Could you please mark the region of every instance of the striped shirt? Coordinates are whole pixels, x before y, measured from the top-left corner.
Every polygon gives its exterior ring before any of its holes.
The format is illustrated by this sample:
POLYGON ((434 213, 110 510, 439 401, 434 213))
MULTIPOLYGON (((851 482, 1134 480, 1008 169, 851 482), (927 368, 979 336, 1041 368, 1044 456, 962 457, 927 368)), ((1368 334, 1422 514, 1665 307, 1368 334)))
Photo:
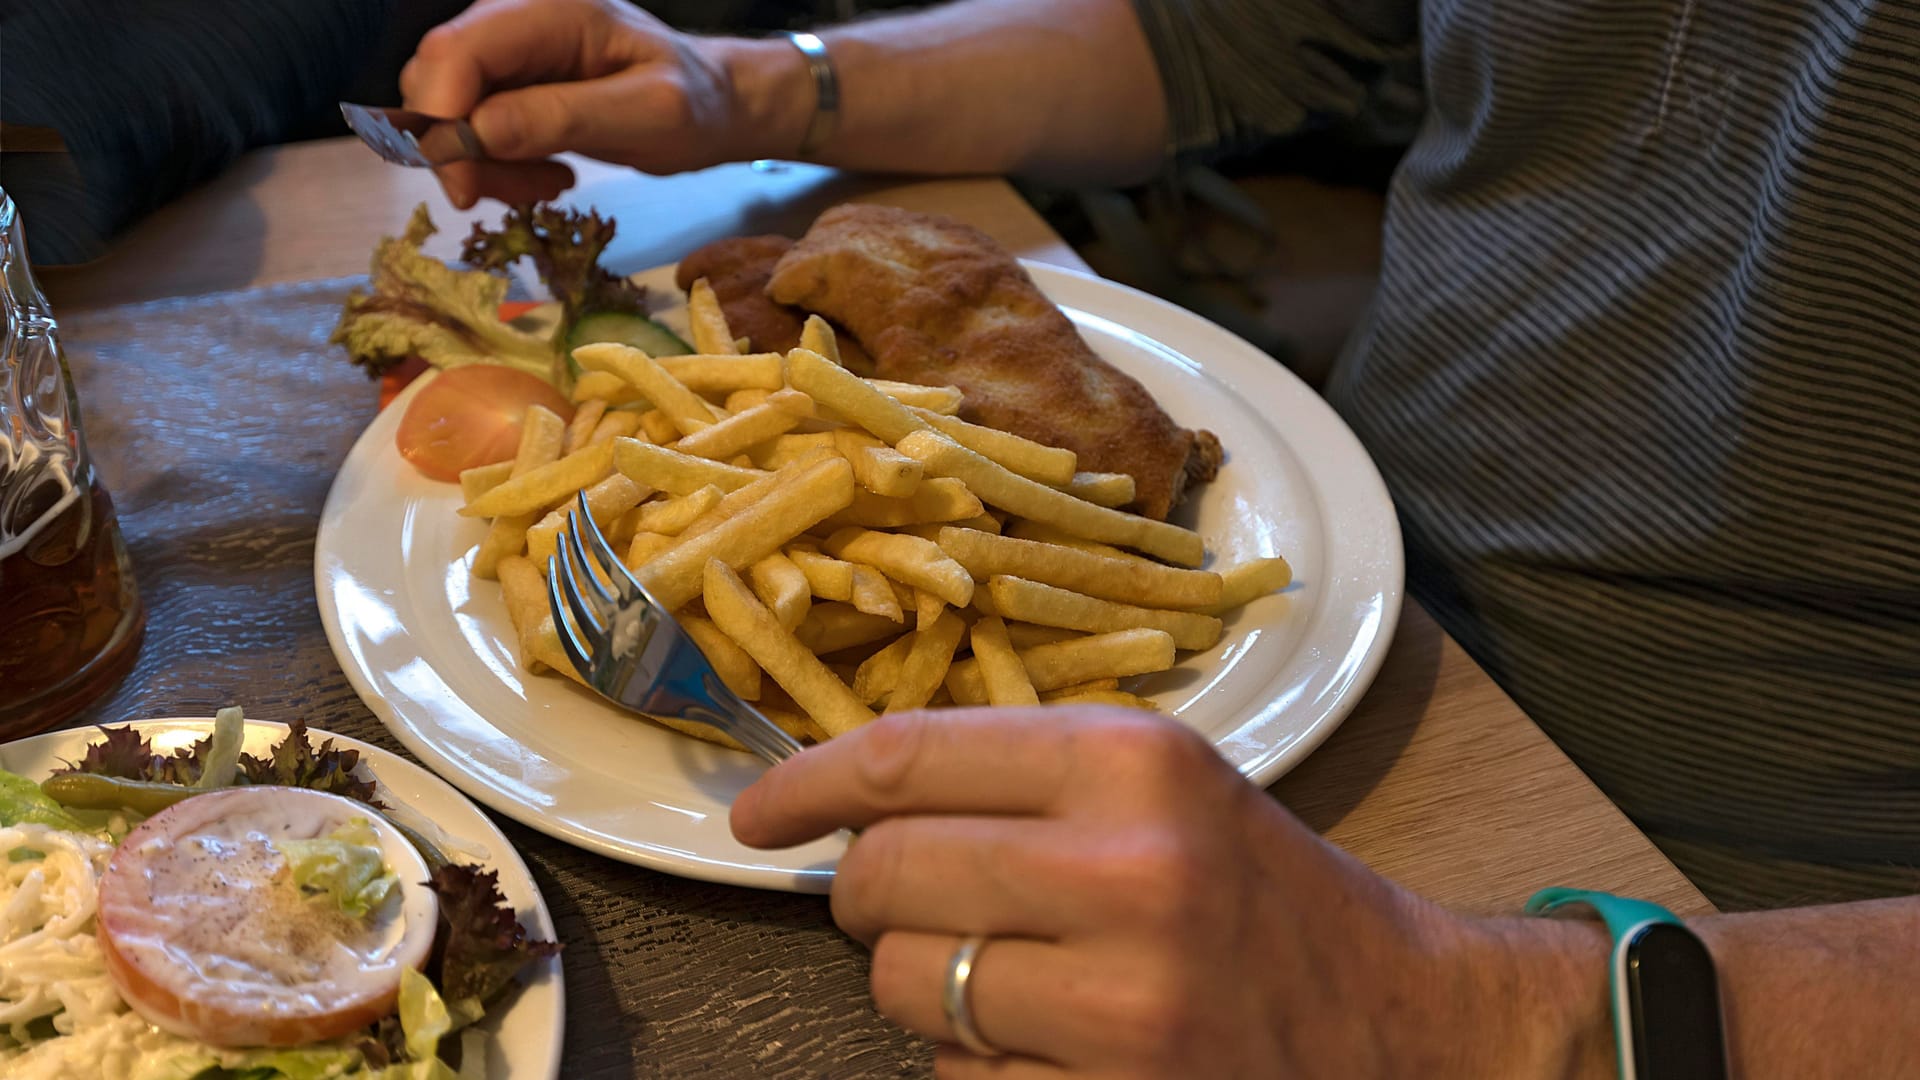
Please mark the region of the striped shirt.
POLYGON ((1322 124, 1390 121, 1424 85, 1425 112, 1390 190, 1381 275, 1372 311, 1329 381, 1328 394, 1373 453, 1400 507, 1412 592, 1594 780, 1723 908, 1757 907, 1920 891, 1920 332, 1920 3, 1915 0, 1427 0, 1135 0, 1167 85, 1175 151, 1243 145, 1322 124))

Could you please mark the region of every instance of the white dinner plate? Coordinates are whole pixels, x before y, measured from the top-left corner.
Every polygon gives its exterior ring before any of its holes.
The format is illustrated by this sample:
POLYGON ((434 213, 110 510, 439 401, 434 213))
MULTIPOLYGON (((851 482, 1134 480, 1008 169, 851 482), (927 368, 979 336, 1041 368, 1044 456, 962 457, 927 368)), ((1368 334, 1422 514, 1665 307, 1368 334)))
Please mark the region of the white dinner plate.
MULTIPOLYGON (((755 852, 732 839, 726 816, 731 799, 762 771, 760 760, 670 732, 608 706, 565 679, 526 676, 516 662, 513 635, 497 585, 471 580, 468 567, 486 525, 457 515, 459 487, 423 478, 398 455, 394 439, 412 387, 372 422, 349 453, 327 499, 316 543, 316 587, 326 632, 339 662, 364 701, 416 755, 476 799, 555 837, 623 860, 690 877, 776 889, 825 891, 843 841, 831 838, 786 851, 755 852)), ((1175 517, 1205 536, 1214 566, 1258 555, 1284 554, 1295 570, 1295 586, 1230 615, 1221 642, 1134 687, 1210 739, 1230 762, 1264 786, 1306 755, 1337 726, 1380 667, 1398 615, 1403 572, 1400 534, 1388 494, 1369 456, 1331 408, 1279 363, 1229 332, 1168 303, 1102 279, 1031 263, 1033 280, 1071 317, 1094 350, 1145 385, 1180 424, 1215 431, 1228 455, 1219 476, 1175 517)), ((656 297, 678 297, 669 267, 639 276, 656 297)), ((670 326, 685 327, 683 306, 655 315, 670 326)))
MULTIPOLYGON (((501 892, 536 938, 554 939, 554 925, 530 873, 508 840, 482 812, 435 775, 388 751, 347 737, 309 728, 309 739, 317 746, 326 739, 361 752, 361 769, 378 784, 380 801, 401 810, 405 822, 428 821, 446 836, 449 858, 498 872, 501 892)), ((522 987, 504 1009, 491 1010, 479 1027, 489 1033, 486 1076, 503 1080, 558 1080, 564 1027, 564 992, 560 959, 555 956, 529 965, 520 975, 522 987)), ((0 769, 38 781, 66 763, 78 760, 101 735, 96 727, 54 731, 0 746, 0 769)), ((210 734, 212 719, 168 718, 131 722, 160 753, 169 754, 210 734)), ((287 734, 283 724, 248 720, 243 745, 245 752, 260 756, 287 734)))

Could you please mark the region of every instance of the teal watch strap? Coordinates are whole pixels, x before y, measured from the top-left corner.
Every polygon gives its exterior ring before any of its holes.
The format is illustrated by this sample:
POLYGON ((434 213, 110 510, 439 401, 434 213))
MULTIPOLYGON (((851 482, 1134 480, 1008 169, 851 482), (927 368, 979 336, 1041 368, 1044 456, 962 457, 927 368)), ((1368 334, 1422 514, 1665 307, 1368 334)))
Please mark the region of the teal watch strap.
POLYGON ((1608 893, 1563 887, 1541 889, 1527 901, 1524 909, 1527 914, 1546 915, 1566 906, 1579 905, 1590 908, 1603 922, 1616 946, 1634 931, 1650 923, 1664 923, 1682 925, 1681 920, 1666 909, 1648 901, 1619 897, 1608 893))
POLYGON ((1617 1076, 1622 1080, 1638 1080, 1635 1064, 1634 1034, 1624 986, 1625 950, 1636 932, 1650 923, 1680 923, 1679 919, 1665 908, 1647 901, 1625 898, 1602 892, 1564 887, 1551 887, 1539 891, 1529 898, 1523 910, 1529 915, 1550 915, 1563 908, 1584 907, 1600 918, 1611 938, 1609 965, 1610 996, 1615 1033, 1617 1076))

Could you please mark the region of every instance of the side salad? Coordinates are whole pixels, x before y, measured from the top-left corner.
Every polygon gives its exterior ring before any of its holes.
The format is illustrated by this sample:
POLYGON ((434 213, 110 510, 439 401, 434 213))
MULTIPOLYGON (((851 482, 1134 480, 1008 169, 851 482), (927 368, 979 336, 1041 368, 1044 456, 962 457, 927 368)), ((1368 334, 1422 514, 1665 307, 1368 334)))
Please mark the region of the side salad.
POLYGON ((0 1075, 24 1077, 111 1076, 139 1080, 450 1080, 481 1075, 485 1037, 471 1026, 507 999, 523 966, 560 948, 531 935, 499 891, 498 874, 454 861, 429 837, 433 824, 402 825, 359 769, 359 751, 312 740, 299 720, 263 757, 242 752, 244 721, 239 709, 221 711, 210 736, 165 755, 132 727, 105 729, 82 757, 41 782, 0 770, 0 1075))
POLYGON ((619 341, 658 356, 688 354, 692 349, 674 333, 648 317, 646 290, 606 270, 599 262, 615 234, 615 222, 590 211, 575 211, 549 204, 514 206, 496 230, 477 223, 463 245, 462 259, 470 269, 458 269, 422 252, 420 247, 437 231, 423 203, 415 209, 402 236, 386 238, 376 248, 370 272, 371 290, 351 292, 330 340, 346 347, 350 360, 377 377, 416 357, 441 370, 486 363, 526 372, 566 392, 577 374, 570 350, 585 343, 619 341), (550 331, 532 330, 499 318, 510 284, 506 269, 522 258, 529 260, 561 313, 550 331))

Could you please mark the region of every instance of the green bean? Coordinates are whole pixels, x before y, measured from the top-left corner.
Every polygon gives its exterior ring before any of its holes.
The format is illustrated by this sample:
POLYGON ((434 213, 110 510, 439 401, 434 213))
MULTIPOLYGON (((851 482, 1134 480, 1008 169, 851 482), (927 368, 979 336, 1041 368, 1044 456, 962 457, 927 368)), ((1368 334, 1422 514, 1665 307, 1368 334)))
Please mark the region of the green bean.
POLYGON ((150 816, 200 792, 184 786, 82 773, 61 773, 42 781, 41 788, 53 800, 69 808, 100 810, 128 810, 144 816, 150 816))

